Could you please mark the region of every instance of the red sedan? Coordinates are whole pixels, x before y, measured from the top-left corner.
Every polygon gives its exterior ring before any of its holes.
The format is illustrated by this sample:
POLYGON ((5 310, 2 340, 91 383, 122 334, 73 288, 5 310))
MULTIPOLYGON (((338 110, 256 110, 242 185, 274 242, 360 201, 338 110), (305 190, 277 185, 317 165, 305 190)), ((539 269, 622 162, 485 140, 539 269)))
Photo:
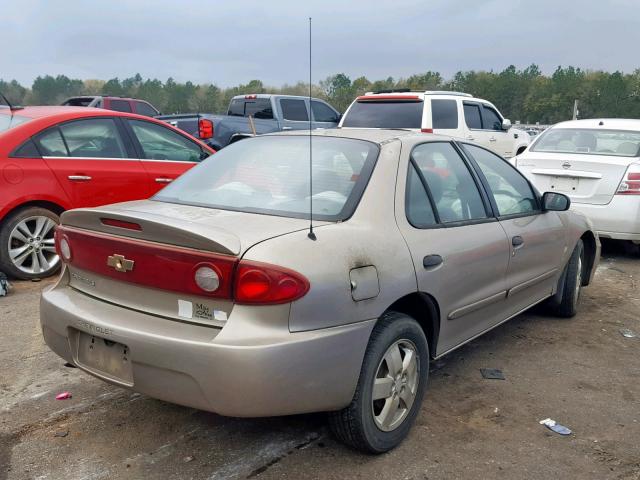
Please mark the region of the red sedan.
POLYGON ((59 259, 55 251, 53 233, 61 212, 72 208, 89 207, 149 197, 195 164, 214 153, 208 146, 165 123, 143 116, 100 109, 58 106, 15 109, 0 107, 0 270, 17 278, 28 279, 41 278, 51 274, 59 268, 59 259))

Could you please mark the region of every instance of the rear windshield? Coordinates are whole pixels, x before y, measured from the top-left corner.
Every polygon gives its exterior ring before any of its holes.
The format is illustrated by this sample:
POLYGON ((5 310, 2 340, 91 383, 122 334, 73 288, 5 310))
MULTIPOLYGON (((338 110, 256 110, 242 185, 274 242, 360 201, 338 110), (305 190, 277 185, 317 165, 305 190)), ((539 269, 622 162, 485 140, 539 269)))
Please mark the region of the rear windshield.
POLYGON ((27 122, 31 120, 31 118, 15 115, 11 116, 10 114, 5 114, 3 111, 0 115, 0 132, 6 131, 23 123, 27 122))
MULTIPOLYGON (((186 173, 158 193, 153 199, 159 201, 246 212, 258 213, 297 218, 309 218, 309 136, 266 136, 235 143, 223 149, 186 173)), ((312 141, 313 151, 313 219, 336 221, 345 220, 351 216, 365 188, 378 156, 378 147, 372 143, 358 140, 315 136, 312 141)))
POLYGON ((614 156, 635 157, 639 155, 640 145, 640 132, 616 130, 577 129, 552 128, 542 134, 531 150, 541 152, 573 153, 614 156))
POLYGON ((344 120, 343 127, 379 128, 413 128, 417 129, 421 128, 423 105, 423 101, 356 101, 349 109, 344 120))

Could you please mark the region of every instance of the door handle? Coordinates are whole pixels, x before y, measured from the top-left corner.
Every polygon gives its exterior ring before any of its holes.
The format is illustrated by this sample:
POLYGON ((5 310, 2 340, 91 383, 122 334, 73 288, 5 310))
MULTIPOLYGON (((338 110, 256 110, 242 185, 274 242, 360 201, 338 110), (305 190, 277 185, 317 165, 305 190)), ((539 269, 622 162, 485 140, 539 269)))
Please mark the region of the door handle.
POLYGON ((516 236, 512 237, 512 245, 517 248, 518 247, 522 246, 524 243, 524 241, 522 237, 520 236, 516 236))
POLYGON ((437 266, 443 263, 443 260, 441 256, 436 254, 435 254, 424 256, 423 263, 424 268, 432 268, 437 266))
POLYGON ((155 178, 155 182, 158 183, 169 183, 173 181, 173 179, 171 178, 158 177, 160 178, 155 178))
POLYGON ((491 137, 489 140, 491 142, 493 142, 497 141, 495 137, 491 137))
POLYGON ((285 130, 292 130, 292 127, 288 126, 283 126, 282 128, 283 132, 285 130))
POLYGON ((69 180, 74 181, 88 181, 92 180, 92 177, 91 176, 83 175, 69 175, 68 178, 69 180))

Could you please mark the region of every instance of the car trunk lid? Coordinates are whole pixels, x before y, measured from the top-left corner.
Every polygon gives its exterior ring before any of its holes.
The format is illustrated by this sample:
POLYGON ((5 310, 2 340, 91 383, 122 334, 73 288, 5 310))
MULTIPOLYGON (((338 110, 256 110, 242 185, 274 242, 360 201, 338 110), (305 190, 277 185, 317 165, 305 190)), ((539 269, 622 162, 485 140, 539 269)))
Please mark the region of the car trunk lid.
POLYGON ((234 306, 232 298, 232 278, 239 260, 247 249, 259 242, 309 227, 307 220, 219 210, 153 201, 139 201, 96 208, 72 210, 63 214, 60 228, 57 233, 59 243, 63 237, 70 245, 71 256, 67 263, 70 286, 98 299, 168 319, 205 324, 219 327, 223 325, 234 306), (194 279, 195 271, 202 266, 213 269, 219 277, 220 286, 213 293, 201 290, 194 279))
POLYGON ((532 152, 516 160, 516 166, 532 181, 541 192, 550 191, 556 191, 568 195, 574 203, 605 204, 610 202, 617 190, 629 165, 638 159, 631 157, 624 157, 612 155, 574 154, 532 152))

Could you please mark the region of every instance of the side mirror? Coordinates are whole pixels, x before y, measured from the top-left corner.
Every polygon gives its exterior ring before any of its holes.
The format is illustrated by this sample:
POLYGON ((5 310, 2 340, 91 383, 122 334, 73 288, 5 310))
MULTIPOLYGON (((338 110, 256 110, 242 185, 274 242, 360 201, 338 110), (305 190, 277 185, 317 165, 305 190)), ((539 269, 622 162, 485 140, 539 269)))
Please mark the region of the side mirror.
POLYGON ((503 119, 502 125, 502 129, 506 131, 509 130, 512 126, 512 124, 510 120, 508 119, 503 119))
POLYGON ((570 198, 564 194, 553 192, 545 192, 542 197, 542 207, 544 211, 565 211, 569 209, 571 204, 570 198))

